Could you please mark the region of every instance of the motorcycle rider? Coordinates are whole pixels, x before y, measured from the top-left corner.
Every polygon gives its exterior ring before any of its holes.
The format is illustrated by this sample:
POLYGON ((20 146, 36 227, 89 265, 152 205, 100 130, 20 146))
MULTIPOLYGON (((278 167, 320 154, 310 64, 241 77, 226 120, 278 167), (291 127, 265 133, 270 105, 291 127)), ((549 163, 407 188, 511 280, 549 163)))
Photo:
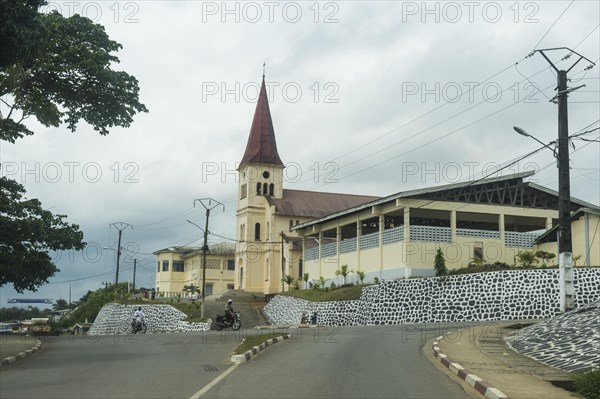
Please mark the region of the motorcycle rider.
POLYGON ((234 317, 234 310, 232 304, 232 299, 229 299, 225 307, 225 317, 226 323, 230 325, 233 323, 234 317))
POLYGON ((137 308, 137 309, 134 313, 134 323, 135 321, 136 325, 140 325, 144 322, 144 318, 145 316, 142 310, 141 306, 137 308))

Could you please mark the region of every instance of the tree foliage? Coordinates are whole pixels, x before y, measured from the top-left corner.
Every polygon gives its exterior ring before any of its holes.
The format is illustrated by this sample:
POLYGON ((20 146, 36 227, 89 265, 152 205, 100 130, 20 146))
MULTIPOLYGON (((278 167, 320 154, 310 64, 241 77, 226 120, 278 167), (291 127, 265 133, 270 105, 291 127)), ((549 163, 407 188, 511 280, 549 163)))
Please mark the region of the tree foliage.
POLYGON ((347 277, 354 272, 353 270, 349 270, 348 265, 343 265, 342 264, 341 269, 336 270, 335 273, 336 276, 341 276, 343 277, 344 285, 348 284, 347 283, 347 277))
POLYGON ((445 260, 444 255, 441 249, 442 248, 438 248, 434 260, 434 265, 435 275, 438 276, 443 276, 448 274, 448 270, 445 264, 445 260))
MULTIPOLYGON (((12 143, 20 138, 35 133, 24 124, 32 116, 45 127, 57 127, 64 122, 74 132, 82 119, 103 135, 108 134, 111 127, 129 127, 136 113, 148 111, 139 101, 139 85, 134 76, 111 68, 120 60, 113 54, 123 46, 109 38, 102 26, 78 15, 66 18, 55 11, 47 14, 41 13, 39 8, 47 3, 43 0, 13 0, 0 2, 0 139, 12 143)), ((43 209, 40 200, 24 198, 25 188, 17 182, 0 177, 0 287, 12 282, 16 291, 35 290, 58 271, 48 255, 49 250, 84 249, 83 234, 77 225, 66 223, 64 215, 55 215, 43 209)))
POLYGON ((14 181, 4 177, 0 177, 0 234, 0 287, 11 282, 16 291, 33 290, 48 281, 58 270, 48 253, 49 250, 83 249, 85 245, 83 241, 83 234, 75 224, 70 224, 65 221, 65 215, 55 215, 48 211, 43 209, 40 202, 36 199, 27 199, 23 198, 25 191, 21 185, 14 181))
POLYGON ((124 72, 111 69, 120 60, 113 54, 123 46, 108 37, 103 26, 94 23, 87 18, 77 15, 67 18, 54 11, 48 14, 39 13, 39 8, 46 3, 41 0, 18 0, 1 3, 0 18, 3 26, 0 30, 0 40, 3 44, 0 54, 0 94, 5 112, 0 113, 0 139, 13 143, 19 138, 34 134, 23 122, 32 115, 43 125, 57 127, 64 122, 71 131, 75 131, 79 121, 83 119, 102 135, 108 134, 111 127, 117 126, 128 127, 137 112, 147 112, 146 107, 139 102, 139 87, 136 78, 124 72))

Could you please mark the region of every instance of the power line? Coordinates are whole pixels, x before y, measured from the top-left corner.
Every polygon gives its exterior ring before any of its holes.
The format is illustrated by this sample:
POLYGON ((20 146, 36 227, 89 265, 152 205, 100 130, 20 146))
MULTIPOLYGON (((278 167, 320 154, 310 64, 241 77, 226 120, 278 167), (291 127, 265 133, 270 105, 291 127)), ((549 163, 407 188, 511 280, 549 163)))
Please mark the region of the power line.
POLYGON ((571 6, 574 2, 576 0, 572 0, 569 4, 565 9, 558 17, 545 33, 535 46, 533 46, 533 49, 537 48, 539 45, 550 31, 562 17, 571 6))

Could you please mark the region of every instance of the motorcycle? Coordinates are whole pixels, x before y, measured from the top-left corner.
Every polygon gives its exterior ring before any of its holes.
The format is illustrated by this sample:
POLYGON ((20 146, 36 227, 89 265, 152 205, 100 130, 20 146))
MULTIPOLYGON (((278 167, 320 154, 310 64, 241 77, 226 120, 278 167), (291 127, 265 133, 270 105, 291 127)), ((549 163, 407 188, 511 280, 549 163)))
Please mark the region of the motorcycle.
POLYGON ((146 325, 145 321, 138 321, 135 317, 132 321, 131 326, 131 334, 135 334, 139 332, 144 333, 146 333, 147 329, 147 325, 146 325))
POLYGON ((241 317, 239 312, 234 312, 234 317, 232 321, 229 321, 226 319, 226 315, 217 315, 214 322, 216 330, 220 331, 224 328, 231 327, 235 332, 241 328, 241 317))

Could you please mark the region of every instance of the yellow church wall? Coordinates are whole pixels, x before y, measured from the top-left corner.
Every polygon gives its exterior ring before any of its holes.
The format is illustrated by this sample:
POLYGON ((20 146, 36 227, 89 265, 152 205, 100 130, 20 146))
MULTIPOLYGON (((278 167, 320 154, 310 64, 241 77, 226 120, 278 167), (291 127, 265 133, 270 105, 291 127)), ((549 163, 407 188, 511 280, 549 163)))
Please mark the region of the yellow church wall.
POLYGON ((586 252, 585 219, 585 215, 572 222, 573 257, 582 256, 576 263, 577 266, 581 266, 585 265, 586 259, 589 256, 589 266, 600 266, 600 217, 592 214, 588 214, 588 236, 589 255, 586 252))

